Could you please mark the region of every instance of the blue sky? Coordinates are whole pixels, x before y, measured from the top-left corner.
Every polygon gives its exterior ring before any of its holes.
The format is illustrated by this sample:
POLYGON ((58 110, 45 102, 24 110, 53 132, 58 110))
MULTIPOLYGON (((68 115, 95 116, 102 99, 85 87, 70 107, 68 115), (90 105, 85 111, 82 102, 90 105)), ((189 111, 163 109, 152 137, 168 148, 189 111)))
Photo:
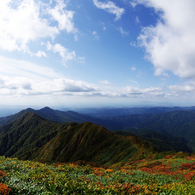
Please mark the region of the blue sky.
POLYGON ((189 106, 194 105, 195 89, 195 28, 194 17, 195 2, 191 0, 166 0, 162 1, 152 0, 114 0, 110 1, 94 0, 38 0, 5 0, 0 2, 0 99, 1 105, 47 106, 105 106, 172 105, 189 106))

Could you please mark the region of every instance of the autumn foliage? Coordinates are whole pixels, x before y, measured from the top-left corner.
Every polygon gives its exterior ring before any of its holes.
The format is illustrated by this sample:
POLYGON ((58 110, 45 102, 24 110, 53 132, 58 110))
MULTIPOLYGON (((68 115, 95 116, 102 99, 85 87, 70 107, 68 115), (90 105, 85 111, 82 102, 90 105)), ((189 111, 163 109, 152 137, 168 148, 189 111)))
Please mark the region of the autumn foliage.
POLYGON ((47 195, 58 194, 66 195, 79 194, 91 194, 98 195, 111 194, 116 195, 125 194, 148 194, 152 195, 157 194, 180 194, 185 195, 194 194, 195 188, 195 156, 191 155, 181 157, 181 153, 167 156, 163 158, 155 159, 155 154, 149 158, 145 158, 137 160, 130 158, 128 162, 123 164, 123 166, 117 167, 113 164, 112 166, 101 166, 95 163, 83 161, 79 161, 70 163, 64 163, 60 162, 51 164, 28 161, 21 161, 17 159, 0 157, 0 194, 4 195, 15 194, 24 194, 39 195, 43 194, 47 195))

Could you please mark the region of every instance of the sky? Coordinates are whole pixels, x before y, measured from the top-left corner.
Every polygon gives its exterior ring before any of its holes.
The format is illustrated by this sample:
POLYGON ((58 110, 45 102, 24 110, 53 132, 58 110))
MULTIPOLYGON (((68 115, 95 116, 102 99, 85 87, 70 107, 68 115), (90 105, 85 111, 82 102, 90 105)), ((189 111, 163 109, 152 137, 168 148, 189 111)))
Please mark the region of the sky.
POLYGON ((194 0, 114 0, 108 1, 96 0, 4 0, 0 2, 0 105, 47 106, 75 106, 79 107, 102 106, 140 106, 144 105, 163 106, 194 106, 195 90, 195 4, 194 0))

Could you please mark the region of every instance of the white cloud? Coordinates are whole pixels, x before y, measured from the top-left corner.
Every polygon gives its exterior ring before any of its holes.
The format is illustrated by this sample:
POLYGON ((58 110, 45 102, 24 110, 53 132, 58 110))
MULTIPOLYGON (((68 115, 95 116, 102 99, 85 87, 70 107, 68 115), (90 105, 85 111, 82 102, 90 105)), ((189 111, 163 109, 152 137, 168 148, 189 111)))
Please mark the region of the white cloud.
POLYGON ((45 81, 41 82, 24 77, 6 77, 0 75, 0 97, 6 96, 7 97, 32 97, 36 96, 43 97, 49 96, 50 97, 69 97, 71 96, 75 98, 78 97, 90 97, 123 98, 150 98, 161 97, 165 94, 157 88, 150 88, 142 89, 131 87, 127 87, 117 90, 107 91, 109 90, 103 90, 96 86, 92 84, 81 81, 77 81, 69 79, 62 78, 50 80, 45 81))
POLYGON ((75 32, 78 30, 74 27, 74 23, 72 22, 73 18, 74 11, 73 13, 73 11, 69 11, 64 9, 66 6, 67 5, 63 3, 65 2, 61 0, 54 0, 57 2, 56 6, 52 9, 48 9, 48 13, 52 15, 50 16, 54 17, 52 18, 58 22, 58 29, 61 30, 65 30, 69 33, 70 32, 75 32))
POLYGON ((50 38, 53 40, 60 32, 60 31, 64 30, 69 33, 74 33, 78 30, 74 26, 73 20, 73 16, 74 12, 66 10, 66 6, 62 0, 56 0, 56 5, 53 9, 51 6, 52 1, 50 1, 50 4, 45 4, 39 1, 31 0, 22 0, 15 2, 12 0, 4 0, 0 2, 0 49, 6 50, 8 51, 12 51, 16 50, 28 53, 32 56, 36 56, 38 57, 47 55, 42 52, 38 51, 37 53, 31 53, 29 46, 31 42, 39 41, 41 39, 50 38), (51 15, 54 22, 58 21, 58 26, 51 24, 52 20, 51 19, 51 15), (14 4, 14 8, 11 7, 11 3, 14 4))
POLYGON ((70 60, 76 59, 76 55, 75 51, 69 52, 66 48, 59 44, 55 44, 53 47, 50 43, 51 42, 47 42, 47 49, 50 50, 51 50, 55 53, 60 53, 58 54, 62 57, 62 61, 63 65, 66 65, 66 62, 70 60))
POLYGON ((54 93, 71 92, 77 92, 75 93, 82 92, 92 92, 97 90, 97 86, 96 88, 94 85, 87 83, 83 81, 77 81, 69 79, 59 78, 61 79, 56 79, 49 81, 44 82, 36 86, 38 90, 36 91, 43 91, 45 93, 51 93, 56 92, 54 93))
POLYGON ((82 81, 75 80, 63 78, 64 76, 47 67, 37 65, 27 61, 15 60, 6 58, 0 56, 0 94, 2 98, 2 94, 3 95, 11 97, 20 96, 20 97, 27 96, 31 97, 35 95, 39 96, 43 96, 47 95, 52 97, 53 96, 77 96, 88 97, 86 96, 95 97, 108 97, 114 98, 133 97, 137 98, 138 97, 142 98, 149 97, 154 97, 158 96, 162 93, 160 88, 148 88, 142 89, 128 86, 124 88, 118 89, 112 85, 109 81, 106 80, 100 81, 101 84, 113 87, 109 89, 110 90, 101 88, 93 84, 82 81))
POLYGON ((18 96, 29 95, 27 96, 36 95, 53 95, 58 94, 68 93, 91 92, 99 89, 95 85, 87 83, 83 81, 77 81, 69 79, 62 78, 62 75, 57 73, 53 70, 47 67, 37 65, 30 62, 5 58, 0 56, 0 95, 18 96))
POLYGON ((92 84, 82 81, 77 81, 69 79, 62 78, 47 80, 40 82, 36 82, 38 81, 25 77, 7 77, 0 75, 0 94, 2 98, 2 96, 17 97, 22 97, 29 96, 27 97, 40 96, 48 96, 53 97, 51 96, 66 97, 70 96, 79 97, 96 97, 119 98, 152 98, 164 95, 160 88, 152 88, 141 89, 133 87, 128 86, 124 88, 120 89, 116 89, 111 91, 103 90, 96 86, 92 84))
POLYGON ((75 52, 74 51, 70 52, 68 52, 68 50, 64 47, 59 44, 55 44, 53 48, 54 53, 59 53, 59 55, 63 58, 63 62, 65 62, 65 63, 69 60, 71 60, 75 58, 76 56, 75 52))
POLYGON ((143 4, 148 7, 153 7, 159 15, 160 19, 155 26, 150 26, 143 28, 141 33, 138 38, 140 46, 144 48, 146 52, 148 58, 155 67, 155 75, 167 75, 166 71, 170 71, 181 78, 186 78, 195 77, 195 25, 194 21, 195 15, 194 8, 195 10, 195 1, 191 0, 166 0, 162 1, 150 0, 136 0, 135 3, 143 4))
POLYGON ((47 41, 47 50, 52 50, 53 47, 49 41, 47 41))
POLYGON ((181 85, 172 85, 168 86, 168 89, 173 90, 171 91, 184 92, 195 92, 195 82, 191 81, 192 82, 186 82, 181 85))
POLYGON ((15 92, 17 91, 17 94, 24 94, 28 94, 25 92, 29 92, 27 91, 32 90, 31 85, 30 79, 28 79, 24 77, 11 77, 1 76, 0 74, 0 95, 14 95, 16 94, 15 92))
POLYGON ((136 21, 136 23, 140 23, 139 18, 137 15, 135 19, 136 21))
POLYGON ((111 91, 105 90, 97 90, 87 93, 83 94, 79 93, 81 94, 79 95, 100 97, 115 98, 140 98, 142 99, 149 98, 164 97, 165 94, 163 93, 161 88, 152 88, 154 87, 142 89, 134 87, 128 86, 120 89, 116 89, 111 91))
POLYGON ((95 39, 99 40, 99 36, 97 32, 95 31, 94 30, 92 34, 94 35, 95 39))
POLYGON ((77 58, 78 62, 83 63, 85 63, 85 59, 87 58, 84 57, 79 57, 77 58))
POLYGON ((56 27, 50 26, 47 20, 40 18, 40 4, 36 4, 33 0, 24 0, 18 5, 17 9, 14 9, 8 4, 12 2, 11 0, 7 0, 5 1, 1 1, 0 4, 0 27, 1 25, 0 32, 0 48, 6 50, 10 51, 17 50, 27 52, 29 50, 27 45, 30 41, 34 41, 38 39, 43 38, 49 37, 54 38, 58 33, 59 35, 59 31, 56 27))
POLYGON ((130 45, 133 47, 138 47, 137 43, 135 41, 131 41, 133 42, 130 42, 130 45))
POLYGON ((0 74, 2 75, 6 75, 10 77, 15 77, 16 74, 18 78, 19 77, 24 77, 25 74, 25 77, 30 79, 37 80, 37 82, 41 82, 44 80, 51 79, 55 79, 61 77, 61 75, 57 73, 53 70, 50 68, 43 66, 39 66, 33 63, 28 61, 11 59, 4 57, 0 56, 0 74))
POLYGON ((41 82, 37 82, 34 80, 24 77, 9 77, 1 76, 0 74, 0 95, 6 95, 19 96, 23 95, 24 96, 29 95, 27 96, 42 95, 58 95, 56 94, 65 95, 74 95, 78 93, 85 93, 92 92, 98 90, 96 87, 91 84, 81 81, 77 81, 63 78, 50 80, 41 82))
POLYGON ((104 85, 111 86, 112 85, 109 81, 105 80, 101 81, 98 82, 104 85))
POLYGON ((122 14, 124 14, 125 11, 124 8, 121 8, 115 5, 116 4, 111 1, 109 1, 106 3, 99 2, 98 0, 93 0, 93 2, 97 8, 102 9, 108 12, 116 15, 116 19, 115 17, 116 20, 121 18, 122 14))
POLYGON ((74 38, 75 41, 78 41, 78 35, 75 35, 74 38))
POLYGON ((35 55, 38 57, 43 57, 41 56, 46 57, 47 57, 46 53, 43 51, 38 51, 35 55))
POLYGON ((131 67, 132 72, 133 71, 136 71, 136 67, 131 67))
POLYGON ((137 5, 138 4, 134 2, 130 2, 130 4, 134 9, 137 5))
POLYGON ((167 87, 168 91, 168 92, 165 97, 171 98, 169 97, 174 97, 181 98, 178 100, 183 101, 181 100, 185 101, 186 104, 191 103, 193 103, 193 100, 195 96, 195 81, 187 81, 189 82, 185 82, 181 84, 171 85, 167 87))
POLYGON ((113 98, 143 98, 143 99, 147 98, 151 98, 160 97, 164 96, 164 92, 163 94, 162 89, 157 87, 157 88, 152 87, 148 88, 141 89, 136 87, 127 86, 127 87, 122 88, 118 89, 114 88, 116 89, 110 91, 106 90, 107 91, 101 90, 97 90, 93 92, 89 92, 91 93, 87 95, 94 96, 106 97, 113 98))
POLYGON ((121 36, 128 36, 129 32, 125 31, 122 27, 118 27, 119 32, 123 35, 121 36))
POLYGON ((121 89, 121 91, 124 95, 128 96, 133 95, 152 95, 150 96, 156 95, 154 96, 159 95, 163 95, 162 90, 161 88, 157 87, 158 88, 153 87, 142 89, 134 87, 128 86, 126 87, 121 89))
POLYGON ((0 95, 15 96, 19 96, 50 95, 54 95, 58 94, 65 95, 75 95, 75 93, 87 93, 92 92, 100 90, 98 87, 92 84, 82 81, 78 81, 62 78, 64 76, 47 67, 37 65, 30 62, 26 61, 11 59, 0 56, 0 95))

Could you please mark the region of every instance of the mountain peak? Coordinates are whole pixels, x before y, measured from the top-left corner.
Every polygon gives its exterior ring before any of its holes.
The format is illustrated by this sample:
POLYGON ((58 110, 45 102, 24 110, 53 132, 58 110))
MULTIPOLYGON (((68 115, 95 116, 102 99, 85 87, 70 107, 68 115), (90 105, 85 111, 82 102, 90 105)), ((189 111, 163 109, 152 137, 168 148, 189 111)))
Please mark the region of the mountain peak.
POLYGON ((41 114, 39 115, 44 114, 53 114, 54 112, 54 110, 49 107, 47 107, 47 106, 39 110, 37 110, 37 114, 41 114))
POLYGON ((25 111, 30 112, 34 112, 35 110, 31 108, 27 108, 26 110, 25 108, 25 111))
POLYGON ((54 110, 49 107, 47 106, 39 110, 49 111, 53 111, 54 110))

